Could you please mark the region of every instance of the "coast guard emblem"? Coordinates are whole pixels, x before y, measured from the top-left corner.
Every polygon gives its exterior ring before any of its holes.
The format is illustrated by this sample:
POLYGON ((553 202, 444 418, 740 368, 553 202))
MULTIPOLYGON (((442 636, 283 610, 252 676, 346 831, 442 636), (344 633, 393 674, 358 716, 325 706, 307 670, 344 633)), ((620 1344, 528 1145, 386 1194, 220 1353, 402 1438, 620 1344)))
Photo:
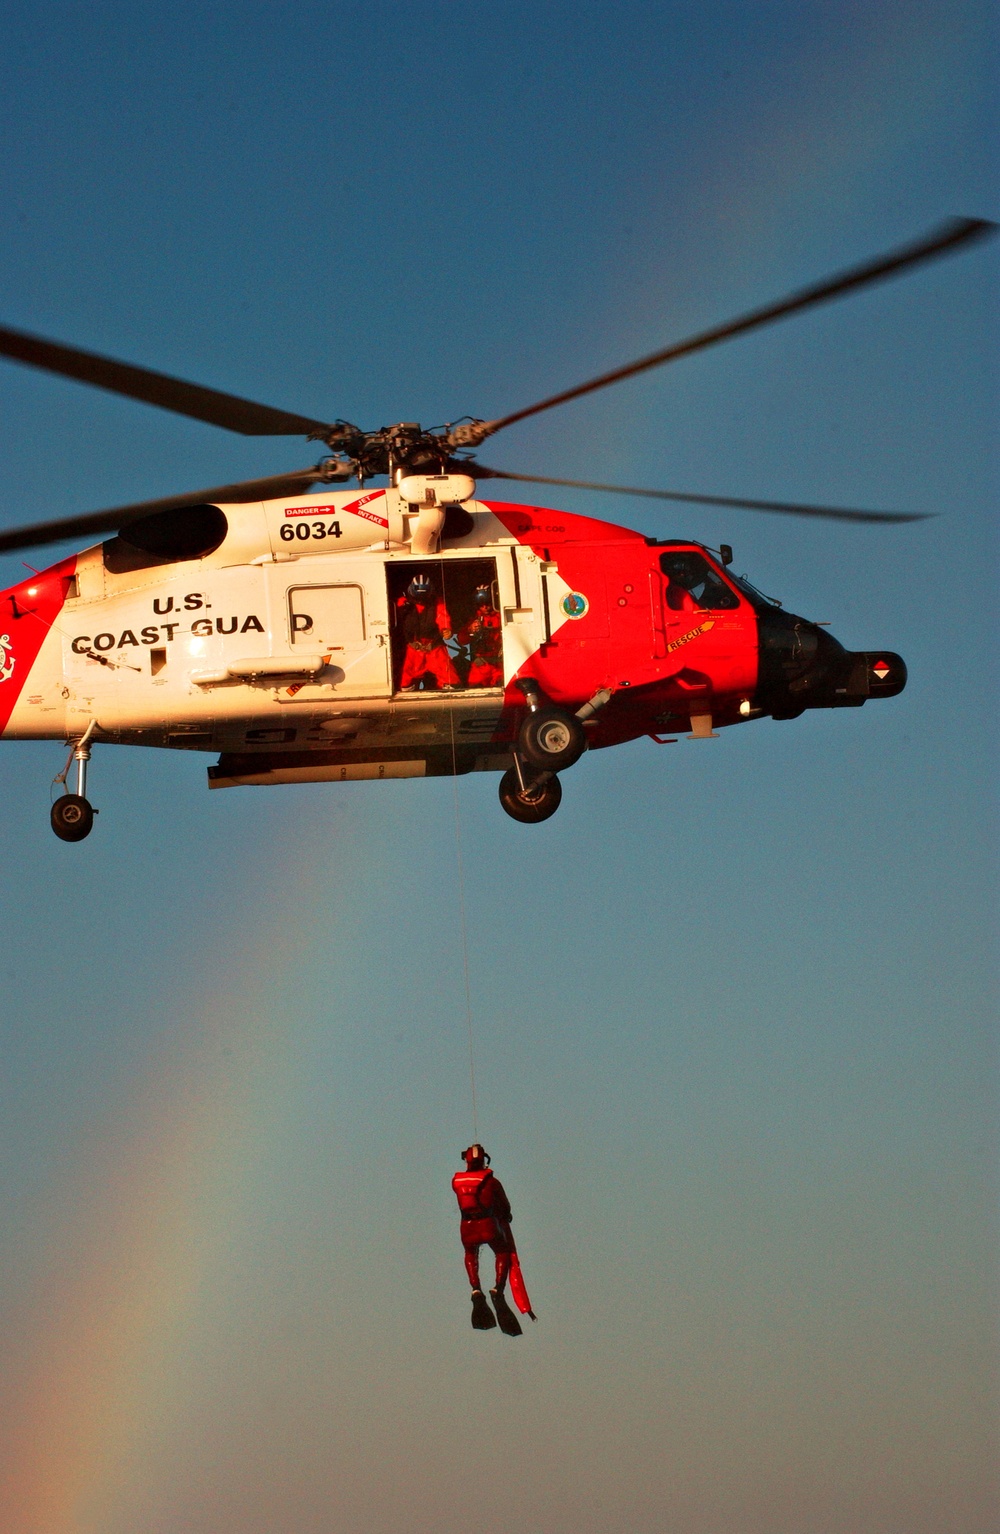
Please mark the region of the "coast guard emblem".
POLYGON ((8 650, 10 643, 9 635, 5 634, 0 637, 0 682, 8 680, 13 673, 15 662, 13 657, 8 658, 8 650))

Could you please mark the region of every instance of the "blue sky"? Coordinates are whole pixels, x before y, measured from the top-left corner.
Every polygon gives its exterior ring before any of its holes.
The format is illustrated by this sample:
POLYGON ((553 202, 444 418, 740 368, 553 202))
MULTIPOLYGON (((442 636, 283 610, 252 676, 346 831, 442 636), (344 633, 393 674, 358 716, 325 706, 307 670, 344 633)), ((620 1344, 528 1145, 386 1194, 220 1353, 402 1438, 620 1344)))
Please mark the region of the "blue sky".
MULTIPOLYGON (((995 250, 982 249, 510 429, 488 459, 521 470, 720 493, 935 511, 937 519, 902 529, 840 527, 546 491, 538 499, 659 534, 733 543, 737 568, 857 649, 886 644, 907 658, 910 686, 893 702, 731 730, 710 745, 634 745, 583 759, 552 822, 524 829, 503 817, 489 776, 445 781, 206 793, 203 756, 97 748, 91 793, 102 814, 89 842, 65 847, 47 829, 48 785, 64 758, 56 745, 3 745, 3 910, 0 1507, 11 1534, 256 1531, 600 1530, 967 1534, 994 1527, 995 1055, 995 250), (455 836, 456 801, 466 871, 479 1127, 509 1191, 538 1323, 520 1343, 472 1334, 448 1179, 471 1132, 455 836)), ((913 236, 951 213, 997 217, 987 7, 978 4, 344 5, 112 5, 2 6, 8 65, 3 114, 4 321, 287 408, 363 424, 497 415, 913 236)), ((3 363, 2 526, 306 464, 309 447, 239 438, 3 363)))

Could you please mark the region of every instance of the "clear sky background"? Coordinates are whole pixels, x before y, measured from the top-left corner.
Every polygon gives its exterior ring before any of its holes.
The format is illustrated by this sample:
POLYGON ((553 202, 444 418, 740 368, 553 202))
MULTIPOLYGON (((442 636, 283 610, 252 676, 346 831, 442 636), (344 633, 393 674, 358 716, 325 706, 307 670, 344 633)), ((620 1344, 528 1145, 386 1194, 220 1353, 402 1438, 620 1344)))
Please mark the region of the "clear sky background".
MULTIPOLYGON (((472 1132, 451 781, 206 792, 205 756, 97 748, 90 794, 102 813, 86 844, 59 844, 46 823, 59 745, 1 747, 0 1524, 7 1534, 465 1534, 603 1534, 984 1534, 995 1526, 996 1071, 994 965, 997 501, 994 248, 978 250, 511 429, 487 456, 513 469, 728 494, 935 511, 938 519, 904 528, 855 528, 540 490, 537 499, 659 534, 733 543, 738 570, 857 649, 889 645, 907 658, 911 684, 896 701, 730 730, 709 745, 639 743, 582 760, 554 820, 532 829, 506 819, 485 774, 456 785, 466 875, 480 1131, 508 1188, 538 1323, 519 1341, 472 1333, 449 1179, 472 1132)), ((66 3, 3 4, 2 321, 311 415, 363 424, 497 415, 912 237, 951 213, 998 217, 986 0, 810 0, 501 4, 66 3)), ((309 463, 309 447, 233 435, 0 363, 0 526, 96 508, 309 463)))

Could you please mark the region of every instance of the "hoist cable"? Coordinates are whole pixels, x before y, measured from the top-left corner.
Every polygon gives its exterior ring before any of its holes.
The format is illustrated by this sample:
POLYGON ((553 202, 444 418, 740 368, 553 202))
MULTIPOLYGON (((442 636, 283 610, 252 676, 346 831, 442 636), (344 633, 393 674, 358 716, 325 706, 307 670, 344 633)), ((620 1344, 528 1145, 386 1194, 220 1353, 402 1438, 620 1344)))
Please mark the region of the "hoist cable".
MULTIPOLYGON (((478 1142, 478 1119, 474 1051, 474 1039, 469 957, 467 911, 457 778, 457 756, 454 709, 453 704, 449 709, 457 878, 459 899, 465 1005, 472 1115, 472 1142, 478 1142)), ((442 564, 442 597, 447 601, 445 568, 442 564)))
POLYGON ((457 779, 455 767, 454 714, 451 710, 452 753, 453 757, 453 791, 455 818, 456 859, 457 863, 461 926, 463 966, 472 1114, 473 1142, 478 1141, 478 1123, 474 1049, 473 1021, 470 976, 464 869, 461 839, 457 779))

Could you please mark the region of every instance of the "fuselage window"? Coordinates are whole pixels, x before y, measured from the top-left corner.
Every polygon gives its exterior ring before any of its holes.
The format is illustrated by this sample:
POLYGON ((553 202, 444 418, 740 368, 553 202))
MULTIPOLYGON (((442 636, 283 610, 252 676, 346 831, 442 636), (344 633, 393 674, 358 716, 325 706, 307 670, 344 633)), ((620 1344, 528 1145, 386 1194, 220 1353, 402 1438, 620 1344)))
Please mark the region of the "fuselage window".
POLYGON ((676 611, 707 610, 713 611, 730 609, 739 607, 739 597, 712 567, 704 556, 692 549, 663 553, 658 561, 665 580, 665 597, 668 608, 676 611))
POLYGON ((292 588, 288 593, 292 644, 319 649, 335 650, 363 643, 365 639, 365 628, 363 594, 360 586, 352 584, 292 588))

